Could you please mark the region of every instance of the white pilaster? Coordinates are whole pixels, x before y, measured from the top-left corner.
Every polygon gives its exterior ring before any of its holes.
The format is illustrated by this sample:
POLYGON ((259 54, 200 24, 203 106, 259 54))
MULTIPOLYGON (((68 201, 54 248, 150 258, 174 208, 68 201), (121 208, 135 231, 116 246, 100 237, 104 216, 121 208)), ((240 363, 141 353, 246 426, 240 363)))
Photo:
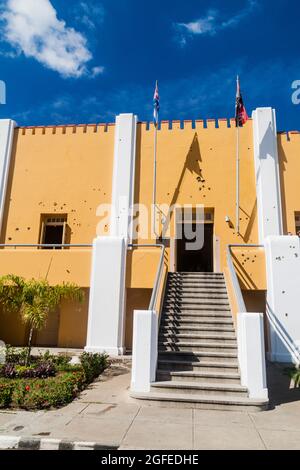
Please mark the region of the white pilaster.
POLYGON ((111 355, 120 355, 124 354, 124 317, 125 282, 126 266, 126 244, 124 239, 120 237, 98 237, 94 242, 93 246, 92 265, 89 305, 88 327, 86 351, 91 352, 105 352, 111 355))
POLYGON ((115 140, 113 179, 112 208, 111 227, 110 233, 114 236, 120 236, 125 238, 131 240, 132 234, 128 232, 129 225, 131 220, 133 201, 134 203, 134 185, 135 167, 137 117, 132 114, 122 114, 116 117, 115 140))
POLYGON ((258 219, 259 237, 260 243, 263 243, 265 238, 270 235, 282 235, 282 215, 279 168, 277 140, 276 115, 272 108, 257 108, 253 113, 254 149, 254 156, 256 176, 257 199, 258 219))
POLYGON ((131 224, 132 208, 134 197, 134 178, 135 172, 136 138, 137 117, 132 114, 123 114, 116 117, 113 175, 112 208, 110 226, 110 235, 106 237, 99 237, 94 240, 93 249, 92 269, 90 289, 88 328, 86 350, 90 352, 106 352, 111 355, 122 355, 125 351, 124 341, 125 321, 125 292, 127 248, 131 237, 127 230, 131 224))
POLYGON ((269 354, 270 360, 280 362, 299 362, 300 346, 300 326, 299 303, 300 269, 300 242, 298 236, 290 236, 274 237, 268 237, 265 241, 266 264, 267 278, 267 310, 269 322, 270 342, 271 350, 269 354))
POLYGON ((248 388, 249 398, 268 400, 268 393, 266 377, 265 349, 264 338, 264 334, 263 313, 254 313, 242 312, 237 315, 238 321, 238 353, 241 375, 241 381, 242 385, 248 388))
POLYGON ((0 233, 1 231, 3 222, 3 218, 6 196, 8 178, 10 166, 11 157, 13 140, 14 134, 14 130, 16 123, 11 120, 7 119, 5 120, 0 120, 0 233))
POLYGON ((155 381, 158 347, 158 318, 156 312, 152 311, 134 311, 133 345, 131 388, 131 392, 150 392, 151 382, 155 381))

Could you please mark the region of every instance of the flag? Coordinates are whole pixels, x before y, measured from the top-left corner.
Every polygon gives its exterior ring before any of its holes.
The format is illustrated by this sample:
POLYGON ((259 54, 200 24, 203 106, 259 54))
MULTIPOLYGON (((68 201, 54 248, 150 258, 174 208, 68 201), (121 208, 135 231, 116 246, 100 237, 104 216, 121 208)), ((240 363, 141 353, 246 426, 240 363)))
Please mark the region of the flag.
POLYGON ((158 87, 158 83, 156 80, 156 84, 153 101, 154 103, 154 124, 157 125, 158 123, 158 119, 160 107, 160 101, 158 87))
POLYGON ((239 77, 237 77, 237 84, 236 105, 236 114, 235 112, 236 127, 243 127, 243 126, 249 118, 248 117, 244 104, 241 92, 240 85, 239 77))

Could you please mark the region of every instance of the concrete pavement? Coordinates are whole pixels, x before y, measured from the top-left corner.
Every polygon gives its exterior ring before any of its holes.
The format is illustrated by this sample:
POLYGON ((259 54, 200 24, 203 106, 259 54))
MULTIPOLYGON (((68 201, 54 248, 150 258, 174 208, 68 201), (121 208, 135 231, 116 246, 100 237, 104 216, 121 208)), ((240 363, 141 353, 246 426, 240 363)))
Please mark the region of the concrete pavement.
POLYGON ((251 449, 255 450, 272 449, 300 449, 300 390, 291 388, 290 380, 283 372, 282 367, 274 365, 268 367, 271 402, 272 410, 256 413, 185 409, 178 406, 174 408, 157 406, 129 398, 130 372, 130 363, 117 363, 96 382, 83 392, 79 398, 71 404, 59 410, 32 412, 20 411, 0 411, 0 436, 18 436, 37 439, 54 439, 75 442, 93 442, 105 447, 116 447, 121 450, 142 449, 168 450, 185 449, 251 449))

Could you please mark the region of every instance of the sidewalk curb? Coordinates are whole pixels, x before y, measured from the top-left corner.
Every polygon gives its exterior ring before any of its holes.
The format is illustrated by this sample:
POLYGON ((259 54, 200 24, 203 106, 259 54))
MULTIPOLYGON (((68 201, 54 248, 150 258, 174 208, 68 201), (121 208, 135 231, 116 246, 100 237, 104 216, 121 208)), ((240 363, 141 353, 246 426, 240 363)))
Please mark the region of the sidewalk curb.
POLYGON ((94 442, 74 441, 70 441, 62 439, 40 438, 27 437, 17 436, 6 436, 2 435, 4 436, 0 436, 0 450, 87 450, 91 451, 108 450, 117 450, 119 446, 113 445, 105 445, 94 442))

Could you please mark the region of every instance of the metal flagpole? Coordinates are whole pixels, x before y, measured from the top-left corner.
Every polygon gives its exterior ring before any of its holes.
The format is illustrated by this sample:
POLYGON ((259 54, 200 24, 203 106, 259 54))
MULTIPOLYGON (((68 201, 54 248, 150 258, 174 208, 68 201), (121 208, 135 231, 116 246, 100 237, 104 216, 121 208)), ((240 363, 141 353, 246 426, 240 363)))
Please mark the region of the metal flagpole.
POLYGON ((157 134, 158 122, 154 123, 155 128, 154 137, 154 165, 153 184, 153 232, 155 236, 156 234, 156 189, 157 169, 157 134))
POLYGON ((154 134, 154 163, 153 186, 153 202, 152 209, 153 213, 152 228, 153 233, 156 237, 156 221, 157 203, 156 205, 157 189, 156 187, 157 181, 157 138, 158 125, 159 103, 158 81, 156 81, 155 91, 154 96, 154 127, 155 125, 154 134))
POLYGON ((239 122, 237 126, 237 127, 236 156, 236 231, 239 236, 240 230, 239 216, 240 196, 240 159, 239 142, 240 138, 239 133, 239 122))
MULTIPOLYGON (((240 161, 239 140, 240 140, 239 129, 240 126, 239 117, 237 114, 239 110, 237 108, 236 111, 236 125, 237 129, 236 148, 236 231, 239 236, 240 229, 239 216, 240 196, 240 161)), ((238 96, 240 92, 239 83, 239 76, 237 76, 237 99, 238 101, 238 96)), ((238 103, 235 105, 238 106, 238 103)))

